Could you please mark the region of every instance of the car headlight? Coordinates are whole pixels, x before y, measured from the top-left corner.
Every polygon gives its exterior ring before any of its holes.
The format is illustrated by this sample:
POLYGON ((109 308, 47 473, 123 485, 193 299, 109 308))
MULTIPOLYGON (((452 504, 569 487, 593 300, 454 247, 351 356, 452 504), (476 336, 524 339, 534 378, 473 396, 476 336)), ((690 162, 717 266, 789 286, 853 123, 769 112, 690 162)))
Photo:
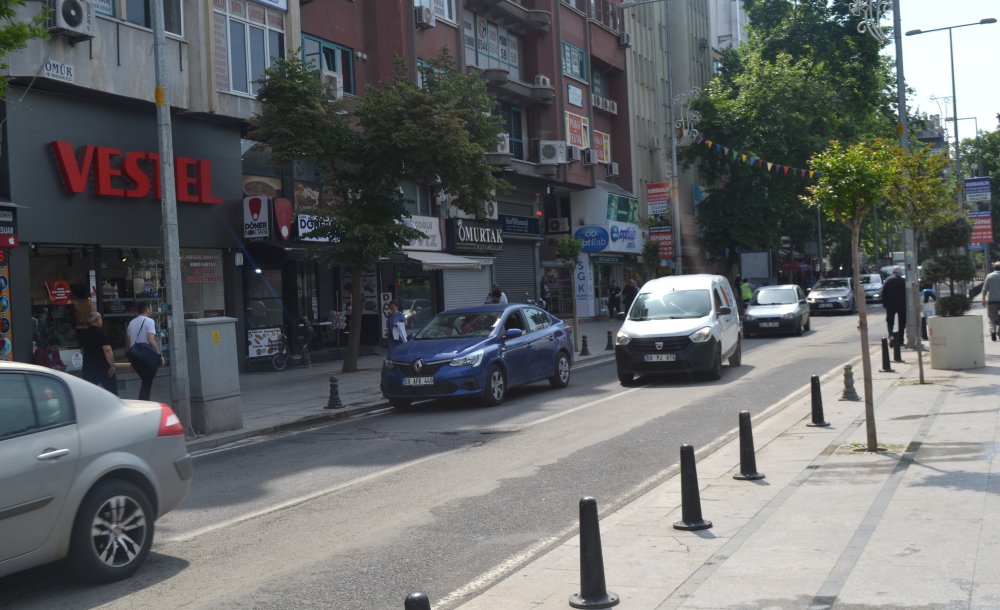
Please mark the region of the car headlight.
POLYGON ((619 330, 616 335, 616 345, 624 346, 630 344, 631 337, 623 331, 619 330))
POLYGON ((710 327, 704 327, 688 336, 693 343, 700 343, 705 342, 712 338, 712 331, 710 327))
POLYGON ((837 299, 839 301, 846 301, 848 297, 841 295, 843 296, 838 296, 837 299))
POLYGON ((796 316, 796 314, 792 313, 787 313, 787 314, 782 315, 783 319, 794 319, 796 316))
POLYGON ((744 320, 747 321, 754 321, 755 319, 755 317, 753 315, 749 314, 744 314, 744 320))
POLYGON ((455 367, 464 366, 477 366, 482 362, 484 354, 483 349, 464 356, 455 358, 451 360, 450 365, 455 367))

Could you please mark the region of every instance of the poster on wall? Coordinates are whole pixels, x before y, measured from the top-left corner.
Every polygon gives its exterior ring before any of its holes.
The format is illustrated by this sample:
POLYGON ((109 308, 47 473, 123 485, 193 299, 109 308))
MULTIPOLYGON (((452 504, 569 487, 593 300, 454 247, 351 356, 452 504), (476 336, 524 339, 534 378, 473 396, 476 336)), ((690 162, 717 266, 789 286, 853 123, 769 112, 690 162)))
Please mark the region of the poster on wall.
MULTIPOLYGON (((361 276, 362 292, 362 315, 379 315, 379 295, 377 291, 377 280, 375 270, 364 269, 361 276)), ((342 291, 344 302, 344 310, 349 316, 351 309, 352 279, 350 271, 345 270, 342 275, 342 291)))
POLYGON ((606 133, 597 130, 593 130, 593 142, 591 146, 592 150, 596 151, 598 163, 609 163, 612 161, 611 154, 611 148, 610 135, 606 133))
POLYGON ((590 131, 589 118, 578 115, 567 111, 565 114, 565 121, 567 144, 573 146, 581 148, 590 148, 590 131))
POLYGON ((248 330, 248 358, 260 358, 273 356, 278 350, 281 332, 281 328, 276 327, 272 328, 267 328, 248 330))
POLYGON ((13 360, 13 341, 9 267, 7 263, 7 250, 0 249, 0 360, 9 361, 13 360))

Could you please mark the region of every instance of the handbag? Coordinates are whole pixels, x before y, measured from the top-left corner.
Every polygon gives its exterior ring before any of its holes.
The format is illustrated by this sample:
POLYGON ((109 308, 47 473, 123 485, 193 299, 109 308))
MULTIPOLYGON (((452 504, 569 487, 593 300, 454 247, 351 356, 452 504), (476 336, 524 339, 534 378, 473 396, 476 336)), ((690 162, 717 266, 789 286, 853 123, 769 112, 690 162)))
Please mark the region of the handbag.
MULTIPOLYGON (((161 356, 153 350, 149 343, 136 341, 125 353, 126 358, 141 377, 149 377, 154 376, 161 363, 161 356)), ((138 336, 140 336, 145 325, 144 321, 138 336)))

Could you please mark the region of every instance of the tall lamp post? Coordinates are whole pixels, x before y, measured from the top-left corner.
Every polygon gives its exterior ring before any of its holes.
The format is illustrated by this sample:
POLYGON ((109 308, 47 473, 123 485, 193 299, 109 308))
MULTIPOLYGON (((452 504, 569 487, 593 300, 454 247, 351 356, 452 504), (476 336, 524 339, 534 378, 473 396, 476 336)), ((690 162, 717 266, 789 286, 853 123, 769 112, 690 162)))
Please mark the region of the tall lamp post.
POLYGON ((975 131, 976 135, 975 137, 977 153, 977 176, 982 176, 984 172, 982 151, 980 141, 980 135, 978 127, 978 117, 961 117, 956 120, 973 120, 975 124, 975 131))
POLYGON ((954 125, 956 182, 956 192, 959 208, 962 207, 963 199, 962 194, 964 190, 960 154, 960 144, 958 128, 956 84, 955 77, 952 30, 958 28, 986 24, 997 23, 997 18, 984 18, 977 22, 956 25, 925 30, 915 29, 906 32, 906 37, 939 31, 947 30, 949 39, 949 50, 951 73, 952 95, 952 118, 954 125))
MULTIPOLYGON (((675 108, 673 89, 671 33, 672 25, 668 19, 665 35, 667 76, 668 119, 670 130, 671 156, 671 176, 670 180, 672 225, 672 235, 675 258, 674 274, 683 274, 682 264, 683 258, 681 232, 681 217, 678 182, 677 148, 675 108)), ((663 2, 665 15, 669 15, 669 0, 625 0, 618 5, 619 9, 627 9, 642 5, 663 2)))

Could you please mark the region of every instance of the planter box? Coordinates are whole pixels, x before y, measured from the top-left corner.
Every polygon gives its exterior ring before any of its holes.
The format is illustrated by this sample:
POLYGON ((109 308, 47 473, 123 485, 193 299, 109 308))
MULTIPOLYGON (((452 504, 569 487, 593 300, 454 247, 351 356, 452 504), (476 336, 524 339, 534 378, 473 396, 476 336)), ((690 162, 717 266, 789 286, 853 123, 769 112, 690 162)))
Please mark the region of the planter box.
POLYGON ((979 314, 948 317, 934 316, 927 319, 932 369, 957 370, 980 368, 985 366, 985 344, 983 318, 979 314))

